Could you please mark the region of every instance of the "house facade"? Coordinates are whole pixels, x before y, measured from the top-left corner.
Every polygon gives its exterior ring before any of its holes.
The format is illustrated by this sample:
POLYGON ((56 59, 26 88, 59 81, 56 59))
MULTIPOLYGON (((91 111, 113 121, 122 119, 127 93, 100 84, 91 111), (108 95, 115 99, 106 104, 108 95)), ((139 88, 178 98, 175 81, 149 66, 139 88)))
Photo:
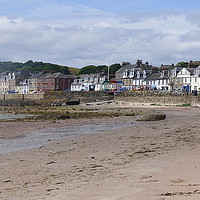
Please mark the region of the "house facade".
POLYGON ((124 83, 124 87, 127 89, 132 90, 141 90, 146 88, 147 86, 146 81, 146 77, 148 77, 152 72, 152 66, 148 64, 148 62, 147 61, 144 65, 142 62, 142 60, 137 60, 136 64, 133 65, 129 64, 126 65, 120 69, 116 72, 116 76, 120 77, 121 74, 121 79, 124 83))
POLYGON ((29 77, 30 76, 29 71, 25 70, 23 70, 19 72, 9 72, 1 73, 0 76, 0 92, 3 93, 9 93, 13 92, 11 93, 17 92, 16 88, 20 83, 23 80, 29 77))
POLYGON ((196 68, 184 68, 177 74, 176 81, 176 88, 180 89, 178 90, 183 90, 187 92, 198 91, 200 91, 200 66, 196 68))
POLYGON ((146 83, 149 89, 149 90, 153 90, 168 91, 169 89, 169 78, 168 71, 161 71, 163 72, 151 73, 146 79, 146 83))
POLYGON ((59 72, 54 74, 48 73, 44 74, 41 76, 37 78, 37 91, 38 93, 42 93, 47 91, 58 90, 64 91, 65 90, 70 90, 71 85, 74 81, 75 77, 74 75, 66 75, 59 72))
POLYGON ((95 74, 87 74, 79 75, 74 81, 71 85, 71 91, 99 91, 103 90, 103 82, 107 80, 107 76, 103 75, 99 73, 95 74))

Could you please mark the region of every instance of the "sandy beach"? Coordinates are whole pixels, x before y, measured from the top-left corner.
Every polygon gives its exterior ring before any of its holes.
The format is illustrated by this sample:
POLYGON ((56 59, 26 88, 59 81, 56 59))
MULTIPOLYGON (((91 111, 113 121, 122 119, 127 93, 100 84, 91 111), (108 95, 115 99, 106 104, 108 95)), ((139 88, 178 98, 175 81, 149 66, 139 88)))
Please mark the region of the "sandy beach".
POLYGON ((118 110, 123 109, 130 109, 136 112, 147 113, 162 113, 166 114, 166 119, 158 121, 140 122, 136 121, 139 116, 122 116, 111 118, 74 119, 60 120, 55 123, 49 122, 12 122, 0 123, 0 142, 2 150, 0 157, 0 200, 79 200, 83 199, 88 200, 139 200, 143 199, 148 200, 195 200, 200 199, 200 125, 199 117, 200 115, 200 108, 196 107, 144 106, 122 105, 115 106, 109 105, 103 105, 101 109, 114 109, 118 110), (31 148, 26 148, 31 144, 31 148))

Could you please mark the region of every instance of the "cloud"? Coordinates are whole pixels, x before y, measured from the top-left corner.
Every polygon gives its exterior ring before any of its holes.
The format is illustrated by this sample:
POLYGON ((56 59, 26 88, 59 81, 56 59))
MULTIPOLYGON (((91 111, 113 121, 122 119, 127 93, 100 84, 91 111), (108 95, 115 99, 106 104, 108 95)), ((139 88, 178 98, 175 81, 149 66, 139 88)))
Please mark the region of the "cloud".
POLYGON ((31 59, 39 61, 56 63, 76 67, 81 67, 92 64, 97 65, 119 63, 125 61, 135 62, 136 59, 142 59, 154 65, 169 64, 184 60, 199 60, 200 43, 199 20, 199 13, 189 13, 159 12, 149 13, 129 12, 118 15, 97 10, 77 4, 71 3, 66 3, 67 1, 46 0, 42 1, 37 0, 23 1, 14 9, 14 5, 16 6, 15 0, 9 0, 5 1, 0 1, 0 6, 3 6, 0 12, 0 49, 1 53, 0 58, 1 61, 8 60, 24 62, 31 59))

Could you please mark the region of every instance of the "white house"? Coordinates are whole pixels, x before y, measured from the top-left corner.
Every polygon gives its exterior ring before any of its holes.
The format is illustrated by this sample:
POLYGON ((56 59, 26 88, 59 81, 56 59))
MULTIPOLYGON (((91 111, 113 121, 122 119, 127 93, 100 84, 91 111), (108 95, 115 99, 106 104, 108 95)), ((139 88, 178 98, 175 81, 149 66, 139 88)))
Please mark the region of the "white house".
POLYGON ((87 74, 81 75, 77 78, 74 81, 71 85, 71 91, 88 91, 93 90, 98 91, 103 90, 103 82, 107 80, 106 76, 102 76, 99 72, 98 74, 87 74))
POLYGON ((153 73, 149 75, 146 79, 146 83, 148 86, 150 90, 163 90, 167 91, 168 90, 169 78, 167 71, 162 70, 164 71, 161 72, 153 73))
POLYGON ((187 88, 187 92, 198 91, 200 90, 200 66, 196 68, 183 68, 177 75, 176 80, 175 78, 176 88, 183 90, 186 90, 187 88))

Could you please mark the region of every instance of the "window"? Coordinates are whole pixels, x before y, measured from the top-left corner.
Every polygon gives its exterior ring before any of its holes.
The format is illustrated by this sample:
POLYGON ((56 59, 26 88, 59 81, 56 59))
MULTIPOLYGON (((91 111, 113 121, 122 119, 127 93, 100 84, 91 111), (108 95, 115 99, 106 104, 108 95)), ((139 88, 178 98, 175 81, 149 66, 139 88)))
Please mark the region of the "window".
POLYGON ((146 72, 144 70, 143 74, 143 78, 146 78, 146 72))

